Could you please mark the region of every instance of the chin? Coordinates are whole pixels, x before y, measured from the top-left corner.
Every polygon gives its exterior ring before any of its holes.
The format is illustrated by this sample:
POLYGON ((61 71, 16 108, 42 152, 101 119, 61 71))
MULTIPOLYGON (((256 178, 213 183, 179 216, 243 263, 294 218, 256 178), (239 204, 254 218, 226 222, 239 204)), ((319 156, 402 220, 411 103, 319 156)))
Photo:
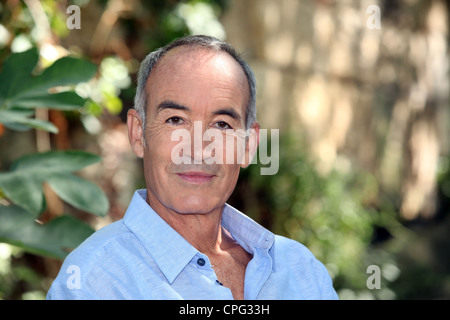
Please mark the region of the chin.
POLYGON ((188 197, 188 199, 179 199, 173 209, 176 212, 180 214, 208 214, 213 212, 218 209, 221 209, 224 204, 211 203, 210 199, 208 199, 204 197, 188 197))

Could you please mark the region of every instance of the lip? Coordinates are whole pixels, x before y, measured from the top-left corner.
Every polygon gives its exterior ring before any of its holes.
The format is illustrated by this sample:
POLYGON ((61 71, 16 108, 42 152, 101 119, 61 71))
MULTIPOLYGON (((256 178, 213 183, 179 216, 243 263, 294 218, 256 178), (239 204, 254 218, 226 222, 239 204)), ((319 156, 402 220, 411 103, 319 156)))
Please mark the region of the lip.
POLYGON ((182 179, 188 182, 193 183, 203 183, 211 181, 214 176, 213 174, 210 174, 202 172, 185 172, 176 174, 182 179))

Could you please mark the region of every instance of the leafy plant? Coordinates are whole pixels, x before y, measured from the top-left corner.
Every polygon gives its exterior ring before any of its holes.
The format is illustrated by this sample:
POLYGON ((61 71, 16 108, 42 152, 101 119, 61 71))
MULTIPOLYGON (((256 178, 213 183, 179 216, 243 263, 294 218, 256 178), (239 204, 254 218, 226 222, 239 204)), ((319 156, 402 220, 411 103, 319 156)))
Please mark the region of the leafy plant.
POLYGON ((108 207, 107 199, 102 197, 103 193, 97 186, 87 181, 73 175, 70 173, 88 165, 99 161, 100 158, 92 154, 80 151, 56 151, 29 155, 21 158, 14 163, 10 172, 0 174, 0 186, 3 190, 4 194, 12 201, 25 209, 35 216, 42 212, 44 208, 44 197, 41 186, 44 182, 48 182, 57 195, 64 200, 75 207, 97 215, 104 215, 108 207))
MULTIPOLYGON (((60 216, 43 225, 35 222, 46 208, 43 184, 47 183, 60 198, 77 209, 99 216, 105 215, 109 207, 108 199, 98 186, 73 174, 72 173, 101 160, 98 156, 82 151, 68 150, 70 151, 51 151, 26 155, 16 160, 9 171, 0 173, 0 196, 7 199, 7 205, 0 205, 0 241, 15 245, 37 254, 59 258, 64 258, 68 251, 76 246, 93 232, 92 227, 69 215, 60 216)), ((87 81, 95 75, 98 67, 87 61, 71 57, 61 58, 40 73, 35 73, 40 55, 35 47, 25 52, 13 54, 5 60, 0 75, 0 122, 9 129, 21 131, 32 128, 57 133, 58 129, 50 122, 32 118, 36 108, 48 108, 60 110, 79 110, 87 101, 73 91, 74 85, 87 81)))
POLYGON ((38 75, 31 74, 36 66, 40 55, 35 47, 27 51, 9 56, 4 63, 0 77, 0 122, 11 129, 18 130, 26 130, 30 128, 35 128, 57 133, 57 128, 49 122, 30 118, 33 114, 35 108, 49 108, 61 110, 78 110, 86 101, 73 91, 66 90, 72 85, 86 81, 93 77, 96 71, 96 66, 89 62, 71 57, 64 57, 58 60, 38 75))
POLYGON ((91 227, 71 216, 64 216, 58 217, 43 225, 37 224, 27 211, 17 206, 2 206, 0 217, 0 242, 5 242, 24 249, 27 251, 35 254, 57 258, 62 258, 66 256, 68 250, 72 249, 91 234, 93 231, 91 227))

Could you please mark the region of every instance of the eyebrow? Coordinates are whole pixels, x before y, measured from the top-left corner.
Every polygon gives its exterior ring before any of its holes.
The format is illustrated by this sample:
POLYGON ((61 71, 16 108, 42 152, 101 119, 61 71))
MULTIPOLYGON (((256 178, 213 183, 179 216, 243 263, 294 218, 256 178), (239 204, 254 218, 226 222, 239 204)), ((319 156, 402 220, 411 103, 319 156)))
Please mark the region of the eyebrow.
POLYGON ((190 111, 190 108, 187 107, 171 101, 164 101, 157 106, 157 112, 159 112, 165 109, 172 109, 181 110, 190 111))
MULTIPOLYGON (((178 110, 191 111, 191 109, 190 108, 172 101, 162 101, 157 107, 157 112, 159 112, 165 109, 173 109, 178 110)), ((240 121, 242 119, 241 115, 231 108, 222 108, 218 110, 216 110, 212 113, 215 115, 225 115, 229 116, 235 120, 240 121)))
POLYGON ((220 109, 213 112, 214 115, 225 115, 229 116, 235 120, 240 121, 241 121, 241 117, 234 109, 230 108, 222 108, 224 109, 220 109))

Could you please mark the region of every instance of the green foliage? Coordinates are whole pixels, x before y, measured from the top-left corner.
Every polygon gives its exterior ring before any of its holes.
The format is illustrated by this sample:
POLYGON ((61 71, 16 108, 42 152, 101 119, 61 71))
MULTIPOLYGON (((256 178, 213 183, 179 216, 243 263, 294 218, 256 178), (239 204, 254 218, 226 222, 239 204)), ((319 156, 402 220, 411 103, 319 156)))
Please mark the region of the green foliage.
MULTIPOLYGON (((130 74, 136 72, 133 61, 125 61, 115 56, 106 57, 101 55, 119 53, 106 51, 93 56, 100 64, 98 68, 89 62, 68 57, 60 59, 44 70, 37 48, 5 57, 12 52, 22 51, 34 45, 41 48, 42 40, 36 30, 40 28, 27 2, 19 2, 1 6, 0 24, 8 31, 9 42, 0 43, 0 125, 16 131, 35 129, 58 133, 57 127, 53 123, 34 118, 36 108, 46 108, 62 110, 67 118, 80 120, 87 132, 94 135, 100 133, 103 124, 96 118, 105 114, 119 115, 124 107, 133 104, 134 89, 129 89, 132 82, 130 74)), ((25 298, 24 291, 44 295, 45 287, 41 278, 47 271, 38 272, 36 266, 28 264, 25 259, 36 259, 41 266, 43 260, 32 255, 24 255, 24 250, 39 255, 62 258, 92 232, 91 228, 67 213, 42 225, 37 222, 46 208, 46 200, 42 188, 43 183, 50 187, 64 202, 81 211, 97 215, 104 215, 108 206, 105 196, 95 185, 74 175, 76 171, 99 161, 99 157, 78 151, 31 154, 19 159, 6 171, 0 172, 0 241, 14 245, 0 244, 0 298, 25 298), (10 267, 2 270, 2 248, 16 252, 11 255, 5 254, 3 261, 10 267)), ((205 3, 211 6, 217 14, 226 6, 228 0, 210 0, 166 1, 153 0, 144 1, 121 14, 115 25, 123 36, 124 42, 135 58, 140 59, 150 50, 162 46, 175 38, 190 34, 188 17, 180 15, 177 8, 185 4, 205 3)), ((62 46, 71 51, 87 55, 92 54, 70 41, 64 45, 60 40, 72 33, 79 31, 66 28, 66 8, 70 3, 83 7, 92 5, 94 9, 100 4, 107 11, 109 1, 81 1, 62 3, 49 0, 41 0, 40 4, 45 11, 55 42, 55 48, 62 46)), ((92 23, 98 23, 95 13, 86 17, 92 23)), ((91 25, 86 19, 81 25, 91 25)), ((48 63, 42 54, 43 62, 48 63)))
POLYGON ((27 51, 14 54, 7 58, 3 65, 0 77, 0 122, 11 129, 22 130, 33 128, 45 130, 56 133, 57 129, 54 125, 48 122, 30 118, 33 114, 33 109, 42 107, 63 110, 78 110, 86 101, 73 91, 67 91, 67 86, 86 81, 93 77, 96 71, 96 66, 89 62, 71 57, 65 57, 58 60, 38 75, 31 74, 38 63, 39 53, 35 47, 27 51), (50 93, 51 88, 56 92, 50 93))
POLYGON ((94 231, 91 227, 71 216, 64 216, 58 217, 43 225, 37 223, 34 219, 30 219, 30 213, 17 206, 2 206, 0 217, 0 242, 5 242, 24 249, 35 254, 47 256, 55 258, 62 259, 66 256, 68 252, 76 247, 94 231))
POLYGON ((92 154, 80 151, 56 151, 29 155, 21 158, 14 163, 10 172, 0 173, 0 187, 5 195, 13 202, 27 210, 34 216, 39 215, 44 209, 44 195, 42 189, 42 184, 47 181, 57 195, 62 199, 77 208, 99 216, 104 216, 108 209, 108 200, 101 190, 95 185, 87 181, 75 176, 70 173, 93 163, 98 162, 100 158, 92 154))
MULTIPOLYGON (((0 241, 14 245, 32 253, 61 259, 94 231, 89 225, 69 215, 62 215, 43 225, 36 221, 46 208, 43 184, 47 183, 56 194, 67 203, 77 209, 98 216, 104 216, 109 208, 108 199, 98 186, 73 174, 89 165, 99 162, 101 158, 89 152, 70 150, 68 151, 51 151, 23 156, 14 162, 9 171, 0 173, 0 197, 5 198, 0 204, 0 241)), ((7 58, 3 65, 0 76, 0 122, 8 128, 21 131, 33 128, 57 133, 57 129, 52 123, 32 118, 36 108, 48 108, 67 111, 79 110, 87 101, 72 90, 76 84, 90 80, 96 73, 97 67, 90 62, 70 57, 61 58, 41 72, 36 73, 39 57, 36 47, 27 51, 14 54, 7 58)))

